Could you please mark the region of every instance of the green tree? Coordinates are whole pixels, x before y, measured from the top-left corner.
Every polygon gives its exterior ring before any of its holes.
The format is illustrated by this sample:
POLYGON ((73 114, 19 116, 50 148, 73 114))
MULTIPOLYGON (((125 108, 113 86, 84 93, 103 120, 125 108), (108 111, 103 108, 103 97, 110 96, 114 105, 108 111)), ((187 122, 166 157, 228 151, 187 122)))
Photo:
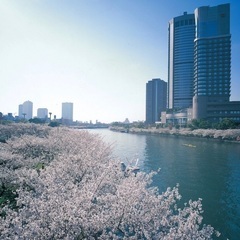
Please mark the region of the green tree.
POLYGON ((221 130, 228 129, 232 129, 236 128, 236 124, 233 120, 226 118, 224 118, 218 125, 218 129, 223 129, 221 130))
POLYGON ((40 124, 44 124, 45 122, 45 120, 38 118, 31 118, 33 119, 29 119, 30 124, 31 123, 40 124))
POLYGON ((211 124, 206 120, 200 120, 199 123, 199 128, 204 129, 206 129, 211 128, 211 124))
POLYGON ((57 127, 61 124, 60 123, 55 121, 51 121, 48 125, 48 126, 53 127, 57 127))

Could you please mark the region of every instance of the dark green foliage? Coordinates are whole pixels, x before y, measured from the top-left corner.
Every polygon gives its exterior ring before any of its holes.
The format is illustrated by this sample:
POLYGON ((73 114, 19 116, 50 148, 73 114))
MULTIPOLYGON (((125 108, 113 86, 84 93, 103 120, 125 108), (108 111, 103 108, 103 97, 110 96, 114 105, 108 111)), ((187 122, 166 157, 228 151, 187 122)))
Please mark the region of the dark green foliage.
POLYGON ((199 128, 204 129, 208 129, 212 127, 211 124, 212 123, 210 123, 206 120, 200 120, 199 124, 199 128))
POLYGON ((179 129, 180 127, 180 125, 178 124, 174 126, 176 127, 174 128, 179 129))
POLYGON ((225 129, 232 129, 236 128, 237 124, 233 121, 230 119, 226 118, 224 119, 218 124, 217 128, 220 129, 224 130, 225 129))
POLYGON ((140 122, 136 123, 136 126, 134 127, 141 128, 145 128, 145 126, 144 122, 140 122))
POLYGON ((55 121, 51 121, 48 125, 48 126, 53 127, 57 127, 61 124, 55 121))
POLYGON ((44 124, 46 121, 44 119, 36 118, 31 118, 33 119, 29 119, 30 124, 31 123, 40 124, 44 124))
MULTIPOLYGON (((15 209, 17 208, 16 203, 16 199, 14 199, 18 196, 16 192, 17 187, 13 185, 7 186, 6 187, 3 183, 2 186, 0 188, 0 206, 1 208, 6 205, 7 205, 13 209, 15 209)), ((0 217, 2 214, 4 213, 0 213, 0 217)))
POLYGON ((223 130, 228 129, 233 129, 237 128, 239 124, 230 119, 226 118, 224 118, 221 122, 217 123, 217 122, 212 123, 208 121, 203 119, 199 120, 193 119, 191 123, 187 125, 193 130, 196 129, 219 129, 223 130))

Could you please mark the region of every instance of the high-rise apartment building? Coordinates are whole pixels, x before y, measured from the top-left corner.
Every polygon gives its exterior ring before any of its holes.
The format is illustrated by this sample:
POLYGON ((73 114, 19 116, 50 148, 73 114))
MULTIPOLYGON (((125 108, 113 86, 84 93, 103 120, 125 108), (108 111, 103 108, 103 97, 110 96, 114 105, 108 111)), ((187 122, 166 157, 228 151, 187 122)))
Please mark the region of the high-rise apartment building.
POLYGON ((66 122, 67 123, 69 123, 73 121, 73 103, 67 102, 63 103, 62 104, 62 120, 66 122))
POLYGON ((48 117, 48 109, 46 108, 38 108, 37 111, 37 118, 43 119, 47 119, 48 117))
POLYGON ((146 123, 151 124, 157 122, 155 121, 160 121, 161 112, 166 110, 167 104, 167 83, 164 81, 160 79, 153 79, 146 84, 146 123))
MULTIPOLYGON (((28 120, 32 118, 33 116, 33 103, 30 101, 25 101, 22 105, 22 114, 24 117, 24 118, 28 120)), ((19 109, 21 108, 19 105, 19 109)))
POLYGON ((195 21, 194 14, 187 14, 186 12, 181 16, 175 17, 169 21, 168 34, 168 109, 176 109, 187 108, 192 106, 193 89, 194 49, 195 27, 195 21))

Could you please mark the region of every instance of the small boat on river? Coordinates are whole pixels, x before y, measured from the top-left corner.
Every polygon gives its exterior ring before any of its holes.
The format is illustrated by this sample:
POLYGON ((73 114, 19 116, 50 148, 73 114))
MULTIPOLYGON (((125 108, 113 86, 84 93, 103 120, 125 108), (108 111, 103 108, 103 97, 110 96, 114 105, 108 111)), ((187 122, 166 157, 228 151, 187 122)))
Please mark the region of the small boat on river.
POLYGON ((196 146, 197 145, 187 144, 181 144, 184 146, 195 148, 196 146))

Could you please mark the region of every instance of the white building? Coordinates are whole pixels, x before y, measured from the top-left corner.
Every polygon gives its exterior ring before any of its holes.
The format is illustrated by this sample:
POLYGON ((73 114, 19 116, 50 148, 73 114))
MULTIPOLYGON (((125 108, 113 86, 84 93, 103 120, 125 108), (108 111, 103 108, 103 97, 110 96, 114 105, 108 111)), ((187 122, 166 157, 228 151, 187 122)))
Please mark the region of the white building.
POLYGON ((38 108, 37 111, 37 118, 43 119, 47 119, 48 117, 48 109, 46 108, 38 108))
POLYGON ((32 118, 33 114, 33 103, 30 101, 26 101, 21 105, 23 106, 22 109, 22 114, 24 117, 24 118, 28 120, 32 118))
POLYGON ((66 122, 66 121, 68 122, 72 122, 73 120, 73 103, 67 102, 63 103, 62 104, 62 120, 66 122))

